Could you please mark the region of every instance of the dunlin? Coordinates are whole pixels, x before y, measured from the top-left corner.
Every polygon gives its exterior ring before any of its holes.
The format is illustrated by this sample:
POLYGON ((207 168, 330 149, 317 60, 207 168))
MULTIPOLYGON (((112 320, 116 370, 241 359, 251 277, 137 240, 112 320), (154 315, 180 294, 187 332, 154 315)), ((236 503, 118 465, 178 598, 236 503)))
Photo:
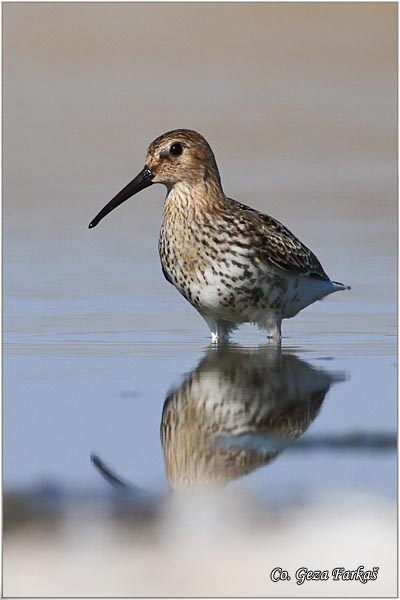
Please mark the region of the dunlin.
POLYGON ((315 255, 280 222, 226 196, 223 191, 215 157, 207 141, 197 131, 178 129, 164 134, 153 141, 149 146, 145 165, 142 171, 105 206, 91 222, 89 228, 95 227, 106 215, 136 193, 155 183, 164 184, 167 190, 159 242, 159 252, 164 275, 196 309, 206 321, 210 329, 213 343, 227 341, 231 331, 243 323, 253 323, 267 331, 268 337, 280 341, 282 319, 294 317, 300 310, 334 292, 350 288, 340 283, 331 281, 315 255))

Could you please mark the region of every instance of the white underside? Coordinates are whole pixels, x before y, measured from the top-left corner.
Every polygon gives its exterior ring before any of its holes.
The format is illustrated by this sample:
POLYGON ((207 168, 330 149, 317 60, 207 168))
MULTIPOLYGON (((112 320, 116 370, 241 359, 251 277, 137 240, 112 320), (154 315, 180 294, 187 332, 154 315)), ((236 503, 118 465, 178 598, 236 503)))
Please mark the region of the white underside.
POLYGON ((283 292, 273 286, 266 285, 265 296, 271 299, 271 305, 277 304, 278 308, 249 306, 237 312, 234 307, 228 308, 221 305, 216 286, 210 285, 197 290, 200 298, 201 309, 197 309, 206 322, 210 330, 213 345, 229 341, 230 333, 242 323, 253 323, 267 333, 268 338, 272 341, 281 341, 281 323, 283 319, 293 317, 304 308, 332 293, 347 288, 329 281, 323 281, 300 277, 286 276, 287 290, 283 292))
POLYGON ((168 274, 169 279, 182 294, 198 311, 207 323, 210 330, 213 344, 228 341, 231 331, 243 323, 253 323, 266 332, 271 340, 281 340, 281 319, 294 317, 300 310, 334 292, 346 288, 342 285, 330 281, 292 274, 267 264, 253 256, 249 256, 249 249, 236 245, 226 245, 223 259, 218 263, 205 251, 200 255, 198 250, 188 243, 188 247, 178 252, 172 247, 169 263, 174 265, 174 269, 169 269, 167 264, 162 265, 168 274))

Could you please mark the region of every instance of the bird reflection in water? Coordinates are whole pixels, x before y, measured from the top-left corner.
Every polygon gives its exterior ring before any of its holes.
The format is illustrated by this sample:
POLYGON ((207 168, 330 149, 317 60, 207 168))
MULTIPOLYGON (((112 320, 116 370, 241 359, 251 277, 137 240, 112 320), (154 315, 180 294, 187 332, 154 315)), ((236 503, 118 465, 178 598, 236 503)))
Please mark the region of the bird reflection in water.
POLYGON ((283 450, 281 446, 270 444, 271 440, 280 440, 281 445, 302 435, 317 416, 327 392, 334 383, 345 379, 344 373, 331 373, 325 370, 315 368, 295 355, 269 347, 249 350, 232 347, 209 349, 196 368, 185 377, 182 383, 169 393, 164 403, 161 426, 161 438, 167 475, 171 487, 176 489, 194 487, 223 485, 270 462, 283 450))

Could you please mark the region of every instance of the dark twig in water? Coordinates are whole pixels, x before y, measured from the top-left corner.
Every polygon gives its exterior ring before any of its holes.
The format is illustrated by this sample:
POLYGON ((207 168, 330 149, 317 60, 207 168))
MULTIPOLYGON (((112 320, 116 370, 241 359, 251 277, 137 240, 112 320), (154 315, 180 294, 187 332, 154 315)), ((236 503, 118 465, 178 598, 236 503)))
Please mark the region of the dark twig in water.
POLYGON ((248 433, 244 433, 239 435, 218 435, 215 441, 217 445, 224 447, 246 448, 255 452, 259 452, 284 449, 288 450, 305 451, 325 450, 366 451, 372 451, 376 452, 385 451, 395 451, 397 447, 397 435, 394 433, 369 433, 355 432, 341 435, 334 434, 330 435, 311 436, 296 440, 269 435, 248 433))

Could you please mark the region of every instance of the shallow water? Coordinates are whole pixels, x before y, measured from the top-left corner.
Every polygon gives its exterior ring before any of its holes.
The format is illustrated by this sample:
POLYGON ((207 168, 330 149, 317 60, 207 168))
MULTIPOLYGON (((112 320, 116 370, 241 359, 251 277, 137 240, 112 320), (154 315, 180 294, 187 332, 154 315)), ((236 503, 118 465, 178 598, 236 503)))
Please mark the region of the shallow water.
MULTIPOLYGON (((221 406, 220 385, 241 404, 260 396, 264 403, 287 402, 287 387, 295 387, 299 404, 307 402, 310 386, 316 385, 320 403, 303 427, 301 441, 356 434, 396 434, 396 281, 397 277, 396 40, 395 6, 368 4, 295 5, 275 4, 239 5, 51 4, 4 4, 4 113, 3 266, 4 279, 3 354, 4 490, 23 491, 49 487, 102 494, 108 488, 89 459, 94 452, 121 477, 158 496, 168 490, 160 428, 166 397, 200 372, 200 392, 221 406), (98 210, 142 168, 147 144, 162 131, 182 126, 197 129, 207 137, 215 152, 226 194, 279 218, 317 254, 330 277, 351 285, 353 290, 331 296, 283 323, 282 355, 272 357, 263 335, 249 326, 237 331, 222 360, 209 346, 208 330, 197 314, 163 278, 156 251, 164 190, 156 185, 126 203, 91 232, 86 227, 98 210), (227 361, 238 379, 233 385, 225 371, 227 361), (211 359, 212 373, 202 368, 211 359)), ((396 457, 393 447, 385 451, 375 447, 297 451, 287 448, 270 462, 265 459, 266 425, 241 442, 244 455, 256 444, 264 459, 246 475, 228 484, 274 504, 287 505, 340 492, 343 499, 357 491, 369 498, 396 498, 396 457)), ((174 453, 190 452, 174 440, 174 453)))

